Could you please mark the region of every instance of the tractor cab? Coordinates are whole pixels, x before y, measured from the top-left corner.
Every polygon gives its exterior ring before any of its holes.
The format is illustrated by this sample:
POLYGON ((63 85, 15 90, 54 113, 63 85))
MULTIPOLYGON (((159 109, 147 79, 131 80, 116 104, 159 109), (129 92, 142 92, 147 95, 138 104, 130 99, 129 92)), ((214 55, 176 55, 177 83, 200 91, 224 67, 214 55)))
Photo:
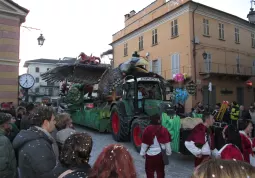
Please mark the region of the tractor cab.
POLYGON ((126 102, 127 106, 129 106, 133 112, 133 114, 138 115, 144 114, 148 116, 150 116, 158 113, 158 106, 165 98, 163 94, 164 93, 160 83, 162 82, 157 78, 149 77, 139 77, 137 78, 133 76, 127 76, 124 81, 123 86, 123 90, 122 99, 127 101, 126 102))

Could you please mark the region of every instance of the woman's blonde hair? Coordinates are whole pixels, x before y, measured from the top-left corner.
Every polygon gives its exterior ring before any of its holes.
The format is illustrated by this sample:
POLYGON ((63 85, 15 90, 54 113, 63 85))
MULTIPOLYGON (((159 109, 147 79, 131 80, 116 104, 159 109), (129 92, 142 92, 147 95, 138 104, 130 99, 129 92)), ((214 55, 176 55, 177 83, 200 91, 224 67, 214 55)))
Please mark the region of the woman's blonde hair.
POLYGON ((205 162, 199 166, 197 168, 194 172, 191 178, 239 178, 254 178, 255 176, 255 168, 253 167, 249 164, 245 162, 232 160, 225 160, 217 159, 213 159, 206 162, 205 162))

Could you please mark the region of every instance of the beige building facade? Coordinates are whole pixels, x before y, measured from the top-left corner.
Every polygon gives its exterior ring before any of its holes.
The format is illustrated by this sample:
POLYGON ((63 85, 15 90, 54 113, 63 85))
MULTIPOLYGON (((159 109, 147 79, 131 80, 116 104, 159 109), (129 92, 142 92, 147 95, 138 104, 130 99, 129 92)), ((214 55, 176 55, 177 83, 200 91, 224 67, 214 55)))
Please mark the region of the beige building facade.
POLYGON ((190 110, 198 101, 208 104, 208 85, 210 81, 213 86, 209 101, 211 106, 219 102, 226 100, 230 102, 235 101, 246 106, 255 101, 255 89, 247 87, 246 83, 247 79, 252 81, 255 74, 255 25, 250 24, 249 22, 234 15, 188 0, 171 1, 157 0, 137 13, 133 11, 125 15, 125 28, 114 34, 112 43, 115 67, 130 57, 134 51, 139 51, 140 55, 148 57, 149 63, 148 69, 161 75, 167 79, 172 79, 174 74, 181 73, 187 73, 190 78, 197 84, 197 92, 196 96, 190 96, 185 104, 186 109, 190 110))

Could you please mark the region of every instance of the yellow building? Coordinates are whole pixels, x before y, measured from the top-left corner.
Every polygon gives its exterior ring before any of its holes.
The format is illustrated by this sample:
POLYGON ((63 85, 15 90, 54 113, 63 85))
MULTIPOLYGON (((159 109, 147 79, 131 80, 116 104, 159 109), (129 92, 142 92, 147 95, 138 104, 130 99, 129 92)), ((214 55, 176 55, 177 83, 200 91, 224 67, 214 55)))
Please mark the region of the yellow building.
POLYGON ((238 17, 190 0, 183 0, 176 1, 156 0, 142 10, 137 13, 133 11, 125 15, 125 28, 114 34, 112 45, 114 53, 114 67, 131 57, 133 51, 139 51, 140 55, 148 57, 150 64, 148 69, 161 75, 167 79, 172 79, 174 74, 181 73, 187 73, 197 85, 197 92, 196 96, 190 96, 185 105, 186 109, 190 110, 197 102, 201 101, 206 105, 208 102, 208 83, 212 83, 213 89, 210 95, 210 106, 214 106, 217 103, 226 100, 231 102, 236 101, 247 106, 255 101, 255 89, 247 89, 246 80, 252 80, 255 73, 255 25, 251 24, 247 21, 238 17))
POLYGON ((19 55, 20 33, 20 25, 24 22, 27 15, 29 11, 10 0, 1 0, 0 3, 0 103, 5 102, 12 102, 17 105, 18 99, 18 87, 19 65, 19 55))

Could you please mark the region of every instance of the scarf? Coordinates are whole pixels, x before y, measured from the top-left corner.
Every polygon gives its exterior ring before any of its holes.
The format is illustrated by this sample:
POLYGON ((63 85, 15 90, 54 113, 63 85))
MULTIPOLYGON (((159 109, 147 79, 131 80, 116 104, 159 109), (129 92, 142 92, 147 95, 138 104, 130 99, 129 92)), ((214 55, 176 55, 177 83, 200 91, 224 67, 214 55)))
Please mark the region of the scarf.
POLYGON ((59 149, 56 141, 51 135, 49 132, 42 128, 37 126, 35 126, 38 130, 42 131, 52 142, 52 148, 54 153, 56 157, 57 162, 59 158, 59 149))

